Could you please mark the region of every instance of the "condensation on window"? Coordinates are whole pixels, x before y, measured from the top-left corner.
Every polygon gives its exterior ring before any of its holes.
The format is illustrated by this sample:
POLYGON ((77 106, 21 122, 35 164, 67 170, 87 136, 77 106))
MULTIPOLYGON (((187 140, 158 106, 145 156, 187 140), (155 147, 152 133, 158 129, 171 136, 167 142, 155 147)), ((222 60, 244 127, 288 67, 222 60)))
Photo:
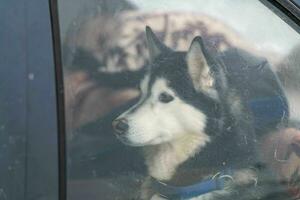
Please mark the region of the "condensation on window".
MULTIPOLYGON (((259 1, 203 0, 170 1, 112 0, 59 0, 59 8, 65 92, 65 104, 67 135, 68 199, 146 199, 167 197, 173 199, 184 198, 189 199, 210 193, 212 199, 217 199, 216 194, 230 199, 238 199, 224 187, 215 189, 209 187, 209 192, 201 193, 202 188, 201 183, 212 183, 215 178, 236 189, 241 199, 256 198, 272 195, 278 199, 299 197, 300 115, 299 91, 300 83, 300 34, 267 7, 259 1), (263 193, 255 192, 256 188, 263 193)), ((28 78, 33 79, 33 75, 29 73, 28 78)))

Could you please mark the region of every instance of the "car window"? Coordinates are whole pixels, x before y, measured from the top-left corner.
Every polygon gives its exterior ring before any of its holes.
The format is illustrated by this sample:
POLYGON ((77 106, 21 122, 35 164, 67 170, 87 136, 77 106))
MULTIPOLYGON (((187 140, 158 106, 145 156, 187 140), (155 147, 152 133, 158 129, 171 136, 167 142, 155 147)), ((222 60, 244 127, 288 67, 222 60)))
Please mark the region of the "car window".
POLYGON ((294 0, 295 3, 299 6, 300 5, 300 1, 298 0, 294 0))
POLYGON ((300 40, 299 33, 271 9, 259 1, 238 1, 222 0, 153 1, 125 0, 120 1, 92 0, 58 0, 65 97, 68 186, 68 200, 87 199, 190 199, 208 194, 211 199, 221 197, 232 199, 262 198, 283 199, 299 195, 300 118, 299 111, 300 62, 299 58, 300 40))

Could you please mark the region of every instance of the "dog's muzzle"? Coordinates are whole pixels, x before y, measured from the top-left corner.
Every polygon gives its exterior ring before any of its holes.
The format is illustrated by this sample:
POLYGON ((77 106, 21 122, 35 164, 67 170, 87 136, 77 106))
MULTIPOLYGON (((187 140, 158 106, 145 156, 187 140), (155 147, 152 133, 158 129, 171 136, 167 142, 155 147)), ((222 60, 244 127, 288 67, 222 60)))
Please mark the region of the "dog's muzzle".
POLYGON ((128 122, 127 119, 123 118, 117 118, 119 119, 115 119, 112 123, 113 128, 116 134, 120 136, 121 136, 127 132, 129 128, 128 122))

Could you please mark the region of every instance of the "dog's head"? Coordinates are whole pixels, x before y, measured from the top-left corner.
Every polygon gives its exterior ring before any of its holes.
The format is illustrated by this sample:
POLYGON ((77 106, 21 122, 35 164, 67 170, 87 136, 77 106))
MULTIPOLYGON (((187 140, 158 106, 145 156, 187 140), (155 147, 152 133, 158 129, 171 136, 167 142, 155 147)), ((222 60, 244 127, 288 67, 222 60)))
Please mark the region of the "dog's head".
POLYGON ((148 70, 140 84, 140 99, 136 104, 126 111, 113 121, 113 126, 117 136, 123 143, 133 146, 155 145, 175 140, 188 134, 207 134, 205 130, 207 126, 208 118, 215 117, 219 114, 217 107, 219 100, 219 95, 216 88, 216 82, 214 74, 214 70, 215 66, 205 48, 201 37, 196 37, 192 42, 188 52, 177 52, 173 51, 160 42, 149 27, 146 27, 146 33, 151 63, 148 65, 148 70))

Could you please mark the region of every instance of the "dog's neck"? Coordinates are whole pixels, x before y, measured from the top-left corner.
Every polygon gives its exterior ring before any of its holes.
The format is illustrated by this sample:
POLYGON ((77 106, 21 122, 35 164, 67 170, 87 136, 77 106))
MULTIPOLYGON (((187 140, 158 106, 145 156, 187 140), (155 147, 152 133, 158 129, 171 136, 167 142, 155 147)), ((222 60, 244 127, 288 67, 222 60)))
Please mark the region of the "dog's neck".
POLYGON ((225 169, 233 168, 236 170, 241 169, 256 163, 254 152, 252 150, 253 142, 250 138, 246 141, 240 137, 236 137, 232 134, 225 131, 221 136, 212 138, 204 134, 187 134, 186 136, 171 142, 153 146, 149 146, 144 148, 146 164, 147 166, 149 175, 158 180, 169 184, 181 186, 193 184, 209 177, 225 169), (237 144, 243 144, 241 145, 235 145, 237 144))
POLYGON ((204 147, 206 143, 210 141, 210 137, 205 134, 201 134, 188 134, 174 141, 168 143, 164 143, 159 145, 146 147, 144 148, 146 163, 148 170, 149 175, 156 179, 160 181, 167 181, 171 179, 176 171, 177 167, 184 162, 195 155, 204 147))

